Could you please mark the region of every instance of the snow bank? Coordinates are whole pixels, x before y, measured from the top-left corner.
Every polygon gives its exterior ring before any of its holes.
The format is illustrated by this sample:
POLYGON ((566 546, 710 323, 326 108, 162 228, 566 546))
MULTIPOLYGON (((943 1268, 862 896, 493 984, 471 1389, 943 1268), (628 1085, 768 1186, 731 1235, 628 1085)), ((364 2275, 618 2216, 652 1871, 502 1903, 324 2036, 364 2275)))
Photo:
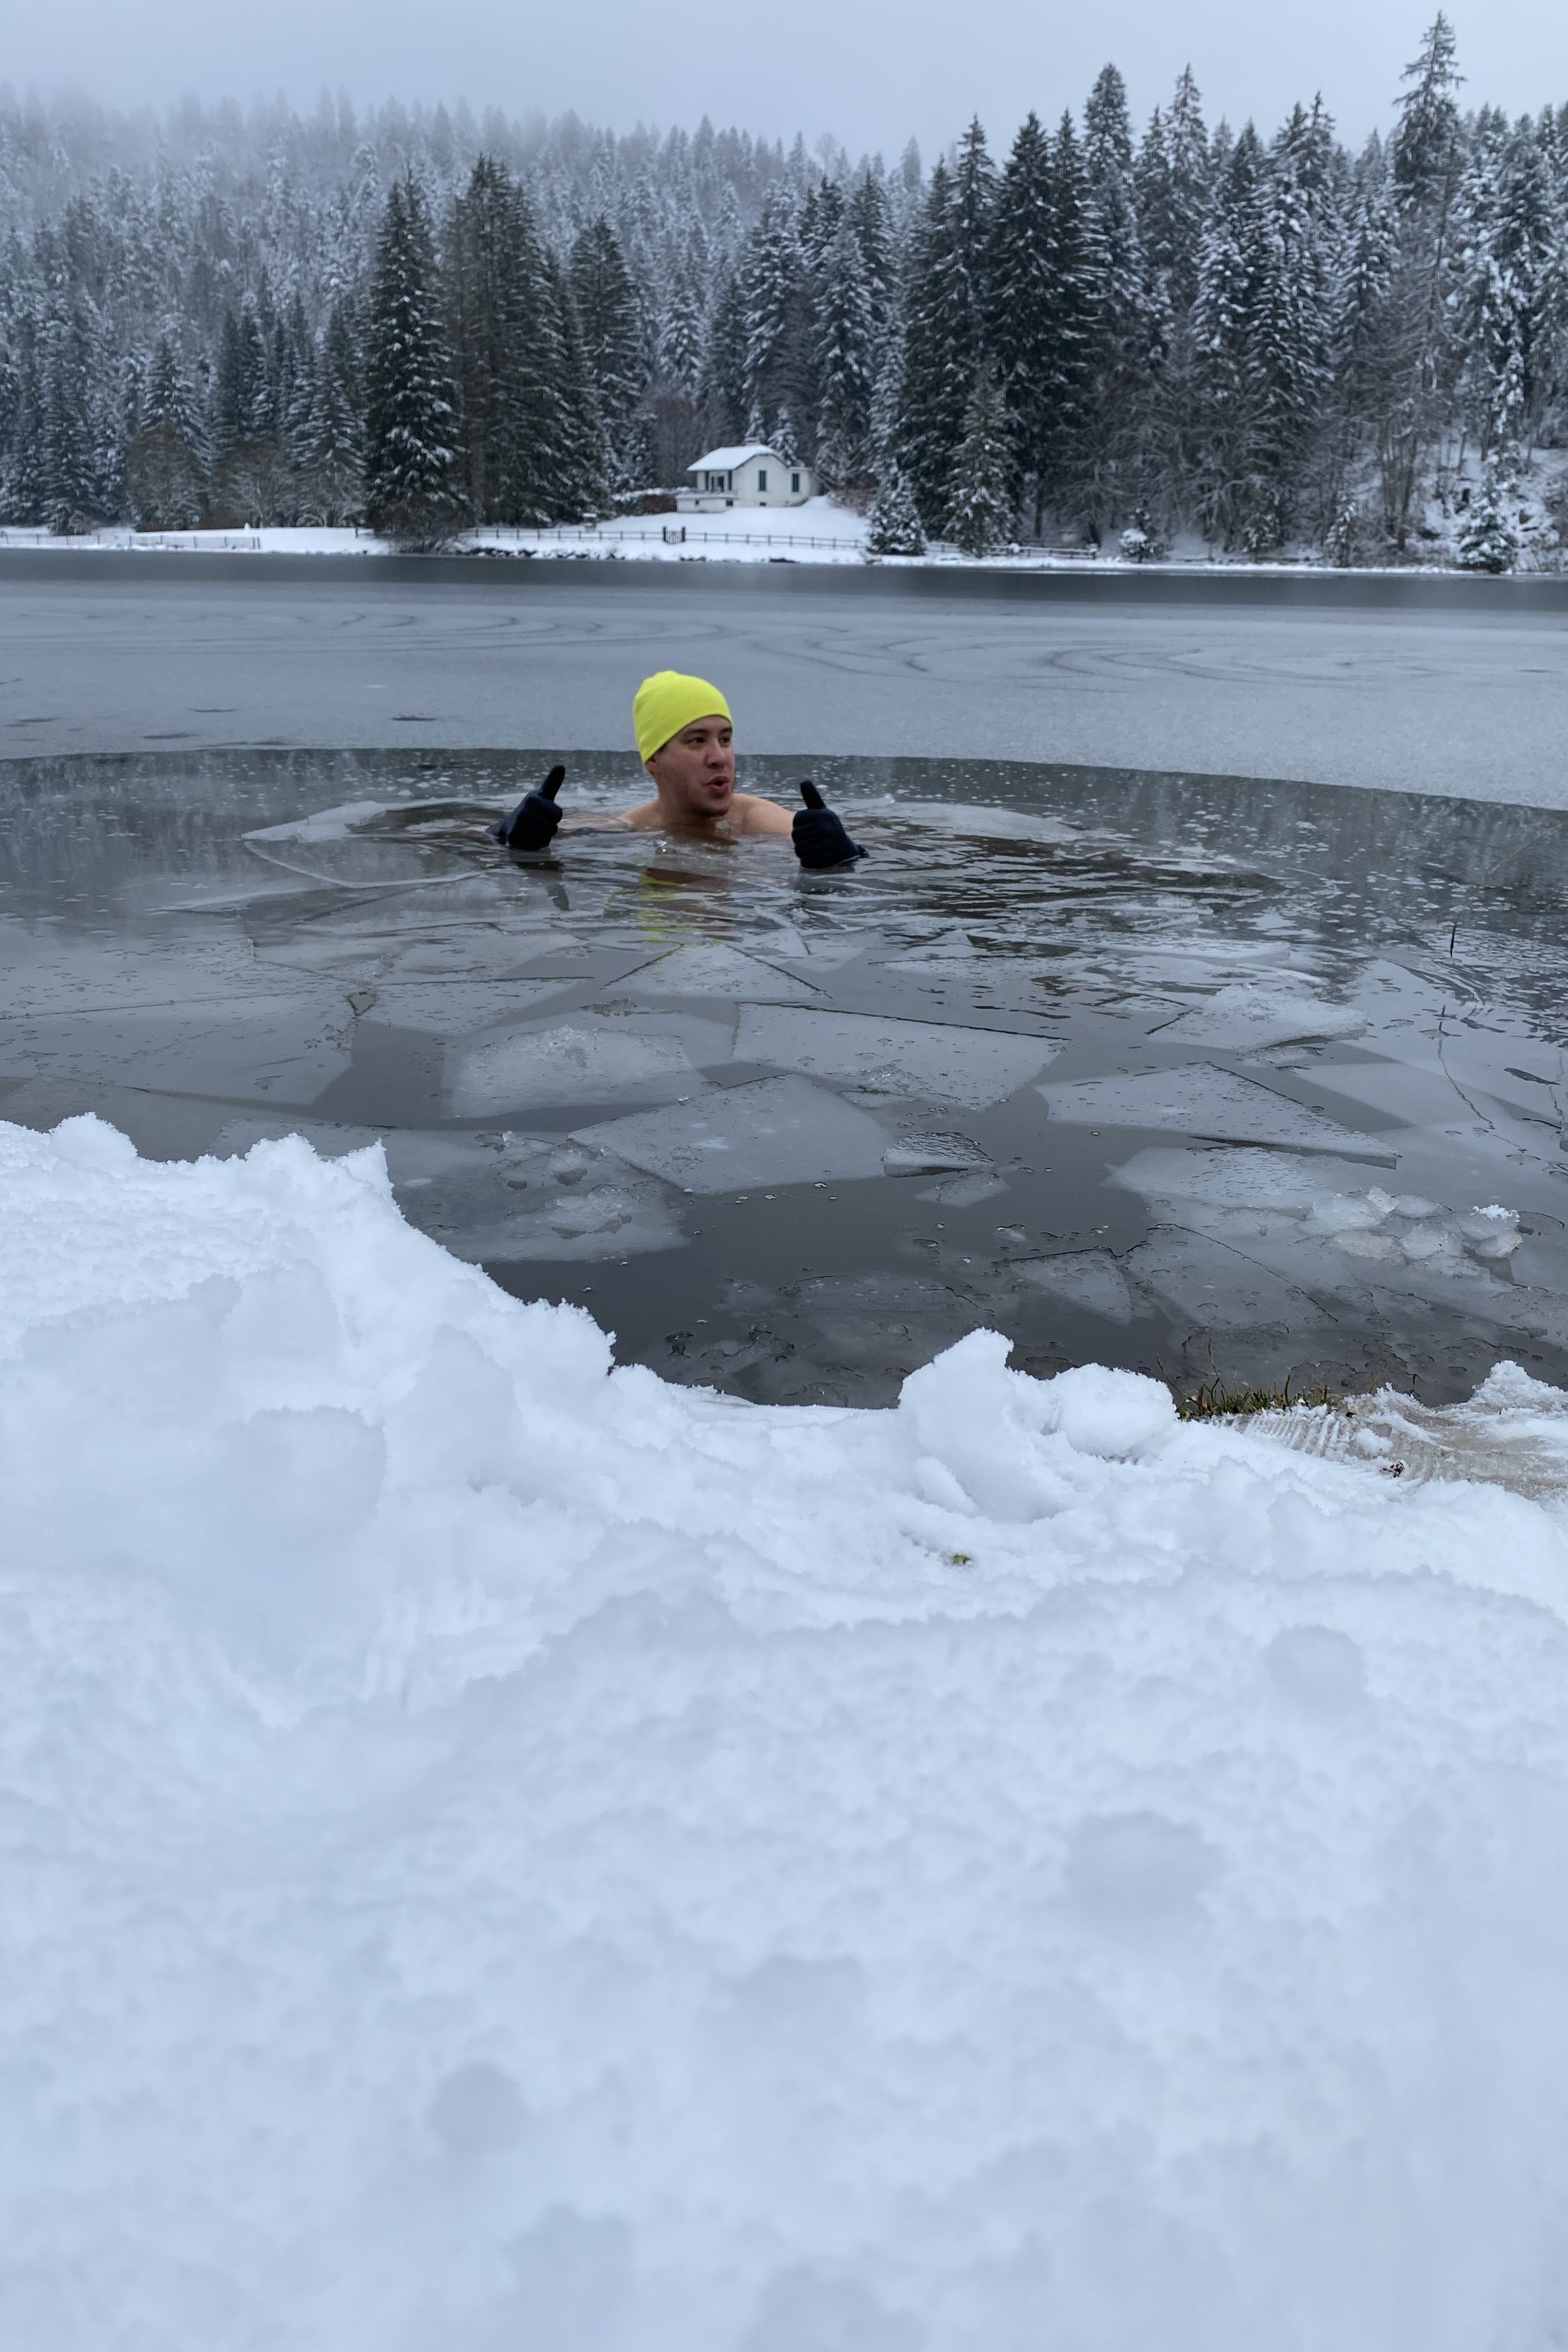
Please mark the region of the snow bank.
POLYGON ((77 1118, 48 1138, 0 1125, 0 1476, 4 1482, 5 1953, 0 2024, 7 2120, 0 2337, 6 2346, 651 2352, 1233 2347, 1528 2347, 1562 2340, 1568 2164, 1568 1543, 1556 1507, 1480 1485, 1403 1483, 1239 1433, 1179 1425, 1154 1383, 1091 1367, 1037 1384, 983 1331, 915 1375, 890 1412, 754 1409, 611 1366, 607 1340, 580 1311, 520 1306, 400 1221, 376 1150, 325 1163, 300 1140, 258 1144, 245 1161, 147 1164, 110 1128, 77 1118))

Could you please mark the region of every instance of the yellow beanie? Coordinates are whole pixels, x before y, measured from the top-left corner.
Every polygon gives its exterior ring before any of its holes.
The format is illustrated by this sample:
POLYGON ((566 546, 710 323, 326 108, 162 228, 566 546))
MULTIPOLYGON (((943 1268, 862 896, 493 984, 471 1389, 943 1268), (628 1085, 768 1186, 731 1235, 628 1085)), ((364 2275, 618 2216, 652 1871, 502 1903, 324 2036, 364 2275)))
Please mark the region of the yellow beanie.
POLYGON ((696 719, 718 714, 730 720, 731 715, 724 696, 706 680, 665 669, 646 678, 636 694, 633 709, 634 727, 639 756, 645 762, 696 719))

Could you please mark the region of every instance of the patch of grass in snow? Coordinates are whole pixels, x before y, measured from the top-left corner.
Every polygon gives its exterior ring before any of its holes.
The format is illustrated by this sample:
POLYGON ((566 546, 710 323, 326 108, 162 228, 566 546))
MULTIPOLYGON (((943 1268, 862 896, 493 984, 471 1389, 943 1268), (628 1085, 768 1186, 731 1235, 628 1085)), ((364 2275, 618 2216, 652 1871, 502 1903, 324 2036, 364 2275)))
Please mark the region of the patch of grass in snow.
POLYGON ((1219 1369, 1211 1342, 1208 1350, 1213 1377, 1192 1390, 1184 1390, 1159 1367, 1173 1392, 1178 1418, 1187 1421, 1237 1417, 1303 1406, 1310 1408, 1340 1405, 1343 1401, 1340 1393, 1315 1382, 1294 1391, 1289 1375, 1282 1384, 1262 1387, 1233 1384, 1219 1369))

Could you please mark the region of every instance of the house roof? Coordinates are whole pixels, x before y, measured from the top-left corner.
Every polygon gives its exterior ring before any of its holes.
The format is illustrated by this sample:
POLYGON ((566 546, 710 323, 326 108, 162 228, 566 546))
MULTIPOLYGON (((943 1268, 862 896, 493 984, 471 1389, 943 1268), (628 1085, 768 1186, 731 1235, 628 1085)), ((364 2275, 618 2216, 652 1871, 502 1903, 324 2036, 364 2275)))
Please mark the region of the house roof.
POLYGON ((716 448, 699 457, 686 470, 689 472, 710 470, 731 472, 755 457, 769 457, 781 464, 776 451, 763 444, 747 445, 716 448))

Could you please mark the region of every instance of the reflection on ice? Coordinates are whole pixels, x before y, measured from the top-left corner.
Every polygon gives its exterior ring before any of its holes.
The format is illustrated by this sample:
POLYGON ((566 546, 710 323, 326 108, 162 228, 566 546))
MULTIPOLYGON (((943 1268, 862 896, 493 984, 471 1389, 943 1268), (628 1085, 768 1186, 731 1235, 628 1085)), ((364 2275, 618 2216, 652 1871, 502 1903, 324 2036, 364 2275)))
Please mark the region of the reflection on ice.
MULTIPOLYGON (((1568 1174, 1561 1152, 1563 842, 1523 812, 1195 779, 930 762, 823 762, 818 773, 874 854, 852 877, 803 877, 771 846, 692 848, 626 834, 563 837, 558 856, 530 867, 498 857, 482 829, 539 770, 535 759, 248 755, 22 765, 0 810, 0 947, 6 962, 0 1115, 42 1127, 95 1108, 153 1154, 229 1153, 296 1128, 334 1153, 381 1139, 405 1215, 517 1289, 583 1297, 632 1354, 684 1377, 776 1399, 887 1400, 902 1374, 976 1324, 1005 1330, 1033 1370, 1093 1357, 1194 1378, 1303 1376, 1338 1386, 1385 1379, 1450 1397, 1505 1353, 1557 1380, 1568 1377, 1568 1174), (114 839, 75 820, 92 793, 115 800, 114 839)), ((626 763, 577 754, 573 786, 588 807, 625 794, 626 763)), ((759 789, 793 787, 794 763, 752 763, 759 789)))

